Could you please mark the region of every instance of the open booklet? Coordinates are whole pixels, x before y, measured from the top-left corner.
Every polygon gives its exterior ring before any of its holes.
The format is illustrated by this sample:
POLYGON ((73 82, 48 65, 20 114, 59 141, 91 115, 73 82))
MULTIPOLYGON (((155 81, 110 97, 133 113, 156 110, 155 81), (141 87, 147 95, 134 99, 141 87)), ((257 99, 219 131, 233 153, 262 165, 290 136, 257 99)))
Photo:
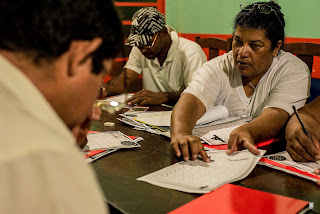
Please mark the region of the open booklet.
POLYGON ((223 185, 224 184, 234 182, 244 178, 249 175, 256 165, 259 160, 265 152, 265 150, 260 150, 260 155, 254 155, 247 150, 242 150, 244 151, 237 152, 231 155, 227 155, 225 151, 215 151, 207 152, 211 159, 211 163, 206 163, 200 160, 190 161, 184 162, 186 161, 179 162, 170 166, 137 179, 138 180, 162 187, 190 193, 207 193, 223 185))

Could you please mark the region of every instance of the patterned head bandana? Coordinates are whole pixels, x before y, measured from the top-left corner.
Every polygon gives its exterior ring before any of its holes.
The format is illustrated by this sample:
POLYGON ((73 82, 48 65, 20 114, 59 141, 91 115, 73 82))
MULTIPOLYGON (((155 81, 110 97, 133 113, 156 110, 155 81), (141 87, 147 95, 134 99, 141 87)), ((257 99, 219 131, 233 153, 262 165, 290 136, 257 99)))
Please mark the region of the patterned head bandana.
POLYGON ((146 46, 153 35, 162 29, 165 25, 165 19, 164 15, 159 12, 156 8, 150 7, 144 7, 139 10, 133 15, 131 27, 130 34, 125 45, 132 46, 146 46))

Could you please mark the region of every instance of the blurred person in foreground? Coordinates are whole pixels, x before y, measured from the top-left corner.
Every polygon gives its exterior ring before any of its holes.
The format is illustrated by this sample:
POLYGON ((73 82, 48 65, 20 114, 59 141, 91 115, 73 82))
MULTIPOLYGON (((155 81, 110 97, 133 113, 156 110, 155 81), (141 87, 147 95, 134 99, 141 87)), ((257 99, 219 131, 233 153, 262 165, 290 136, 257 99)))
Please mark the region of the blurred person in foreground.
POLYGON ((70 0, 14 1, 2 0, 0 4, 1 12, 0 27, 4 30, 0 35, 0 106, 1 148, 0 173, 1 177, 0 212, 8 214, 17 213, 31 214, 40 213, 66 213, 70 214, 89 213, 108 213, 108 208, 94 173, 90 166, 86 164, 77 142, 83 142, 88 129, 90 119, 96 119, 100 113, 92 114, 92 107, 98 95, 103 77, 107 74, 113 59, 122 45, 123 40, 120 22, 111 0, 94 0, 90 1, 70 0))
POLYGON ((194 160, 199 153, 205 161, 210 162, 199 137, 192 135, 192 130, 197 121, 206 111, 210 106, 223 105, 227 108, 230 116, 237 116, 248 115, 254 117, 252 121, 233 130, 229 137, 227 154, 231 154, 235 151, 247 149, 254 154, 260 154, 254 143, 275 137, 283 127, 293 112, 292 104, 298 108, 304 105, 308 96, 310 84, 310 73, 306 63, 290 53, 281 50, 284 40, 284 32, 285 22, 279 5, 273 1, 265 2, 250 3, 249 5, 241 5, 241 11, 235 16, 232 51, 208 61, 196 73, 194 79, 183 93, 173 110, 171 122, 171 145, 176 155, 183 156, 185 160, 194 160))
POLYGON ((165 16, 155 8, 151 7, 144 7, 139 10, 133 15, 131 28, 131 32, 125 45, 132 46, 129 58, 122 72, 103 86, 106 88, 104 96, 113 95, 126 92, 125 85, 129 88, 133 85, 140 74, 142 74, 143 89, 134 94, 134 95, 126 101, 130 105, 152 105, 167 104, 174 105, 179 98, 182 91, 186 88, 193 77, 194 73, 203 63, 207 61, 206 56, 201 47, 196 43, 187 39, 179 37, 176 31, 170 26, 165 24, 165 16), (126 78, 126 83, 123 82, 126 78))

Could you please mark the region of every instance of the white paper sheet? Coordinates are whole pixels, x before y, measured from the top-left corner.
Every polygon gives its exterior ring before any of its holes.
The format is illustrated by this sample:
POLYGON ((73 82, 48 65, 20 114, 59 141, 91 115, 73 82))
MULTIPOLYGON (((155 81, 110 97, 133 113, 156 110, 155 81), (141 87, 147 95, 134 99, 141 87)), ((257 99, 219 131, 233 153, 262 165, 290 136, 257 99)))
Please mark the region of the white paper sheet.
POLYGON ((191 161, 183 161, 157 171, 145 176, 138 178, 137 180, 143 181, 166 188, 192 193, 207 193, 227 183, 230 183, 244 178, 249 175, 259 160, 265 152, 265 150, 259 150, 261 155, 254 155, 247 150, 242 150, 244 151, 237 152, 231 155, 227 155, 225 151, 218 151, 208 152, 212 162, 208 163, 199 160, 191 161))
POLYGON ((236 128, 240 126, 240 125, 230 127, 221 129, 211 131, 203 136, 201 137, 204 141, 210 145, 218 145, 227 144, 229 139, 229 137, 232 131, 236 128))
POLYGON ((87 135, 88 141, 87 145, 85 146, 83 150, 85 151, 103 149, 115 149, 126 148, 141 147, 141 145, 136 142, 135 142, 130 138, 124 134, 118 131, 107 131, 109 132, 90 133, 87 135))
POLYGON ((118 95, 105 98, 107 99, 100 100, 103 101, 109 101, 107 102, 115 101, 121 103, 125 102, 126 100, 127 99, 133 96, 135 94, 131 93, 123 94, 125 93, 118 95))
POLYGON ((273 163, 263 162, 262 160, 258 162, 258 164, 263 165, 282 171, 310 180, 315 181, 320 179, 320 176, 315 175, 314 170, 320 167, 316 162, 296 162, 292 159, 287 151, 283 151, 281 152, 264 156, 263 158, 269 159, 274 162, 279 163, 280 165, 272 164, 273 163), (292 167, 296 169, 291 169, 285 166, 287 166, 292 167), (282 164, 285 167, 281 167, 282 164))
POLYGON ((132 117, 134 120, 142 122, 150 125, 157 126, 170 126, 170 122, 171 116, 172 111, 150 111, 146 112, 142 112, 136 113, 133 114, 137 115, 132 117))
MULTIPOLYGON (((152 125, 157 126, 170 126, 170 123, 172 111, 149 111, 147 112, 139 112, 136 117, 134 116, 133 115, 133 119, 152 125)), ((220 105, 218 106, 214 106, 209 108, 207 112, 198 120, 196 125, 201 125, 209 123, 213 121, 217 121, 218 120, 227 118, 229 115, 227 110, 225 106, 220 105)))

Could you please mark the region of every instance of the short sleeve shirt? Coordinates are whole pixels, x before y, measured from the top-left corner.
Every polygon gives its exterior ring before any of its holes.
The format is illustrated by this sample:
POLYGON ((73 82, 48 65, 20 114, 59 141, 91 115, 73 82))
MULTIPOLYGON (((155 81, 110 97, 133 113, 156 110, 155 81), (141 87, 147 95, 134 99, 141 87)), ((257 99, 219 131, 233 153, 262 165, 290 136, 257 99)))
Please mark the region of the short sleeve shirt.
POLYGON ((287 52, 281 50, 278 55, 274 58, 271 66, 258 83, 249 101, 243 98, 244 91, 241 74, 237 71, 233 61, 232 51, 211 60, 206 63, 200 68, 192 81, 184 92, 192 94, 198 98, 204 105, 207 109, 212 105, 224 105, 228 110, 230 116, 234 116, 249 115, 255 117, 259 116, 262 112, 264 108, 273 107, 282 109, 291 114, 293 113, 292 104, 299 108, 304 105, 309 94, 310 82, 310 73, 306 64, 297 57, 287 52))
POLYGON ((0 98, 1 102, 0 109, 1 145, 0 156, 0 213, 21 214, 40 214, 44 213, 61 214, 65 213, 72 214, 85 214, 89 213, 102 214, 109 213, 100 186, 90 165, 85 163, 83 155, 76 143, 75 139, 71 132, 38 89, 20 70, 0 55, 0 98))
POLYGON ((187 39, 179 37, 176 31, 171 26, 166 26, 171 37, 172 41, 167 57, 162 66, 159 64, 158 59, 148 59, 142 55, 140 51, 137 47, 133 47, 130 53, 128 61, 124 67, 132 70, 139 74, 143 74, 143 88, 155 92, 173 92, 185 89, 193 77, 194 73, 207 59, 205 54, 200 46, 196 43, 187 39))

